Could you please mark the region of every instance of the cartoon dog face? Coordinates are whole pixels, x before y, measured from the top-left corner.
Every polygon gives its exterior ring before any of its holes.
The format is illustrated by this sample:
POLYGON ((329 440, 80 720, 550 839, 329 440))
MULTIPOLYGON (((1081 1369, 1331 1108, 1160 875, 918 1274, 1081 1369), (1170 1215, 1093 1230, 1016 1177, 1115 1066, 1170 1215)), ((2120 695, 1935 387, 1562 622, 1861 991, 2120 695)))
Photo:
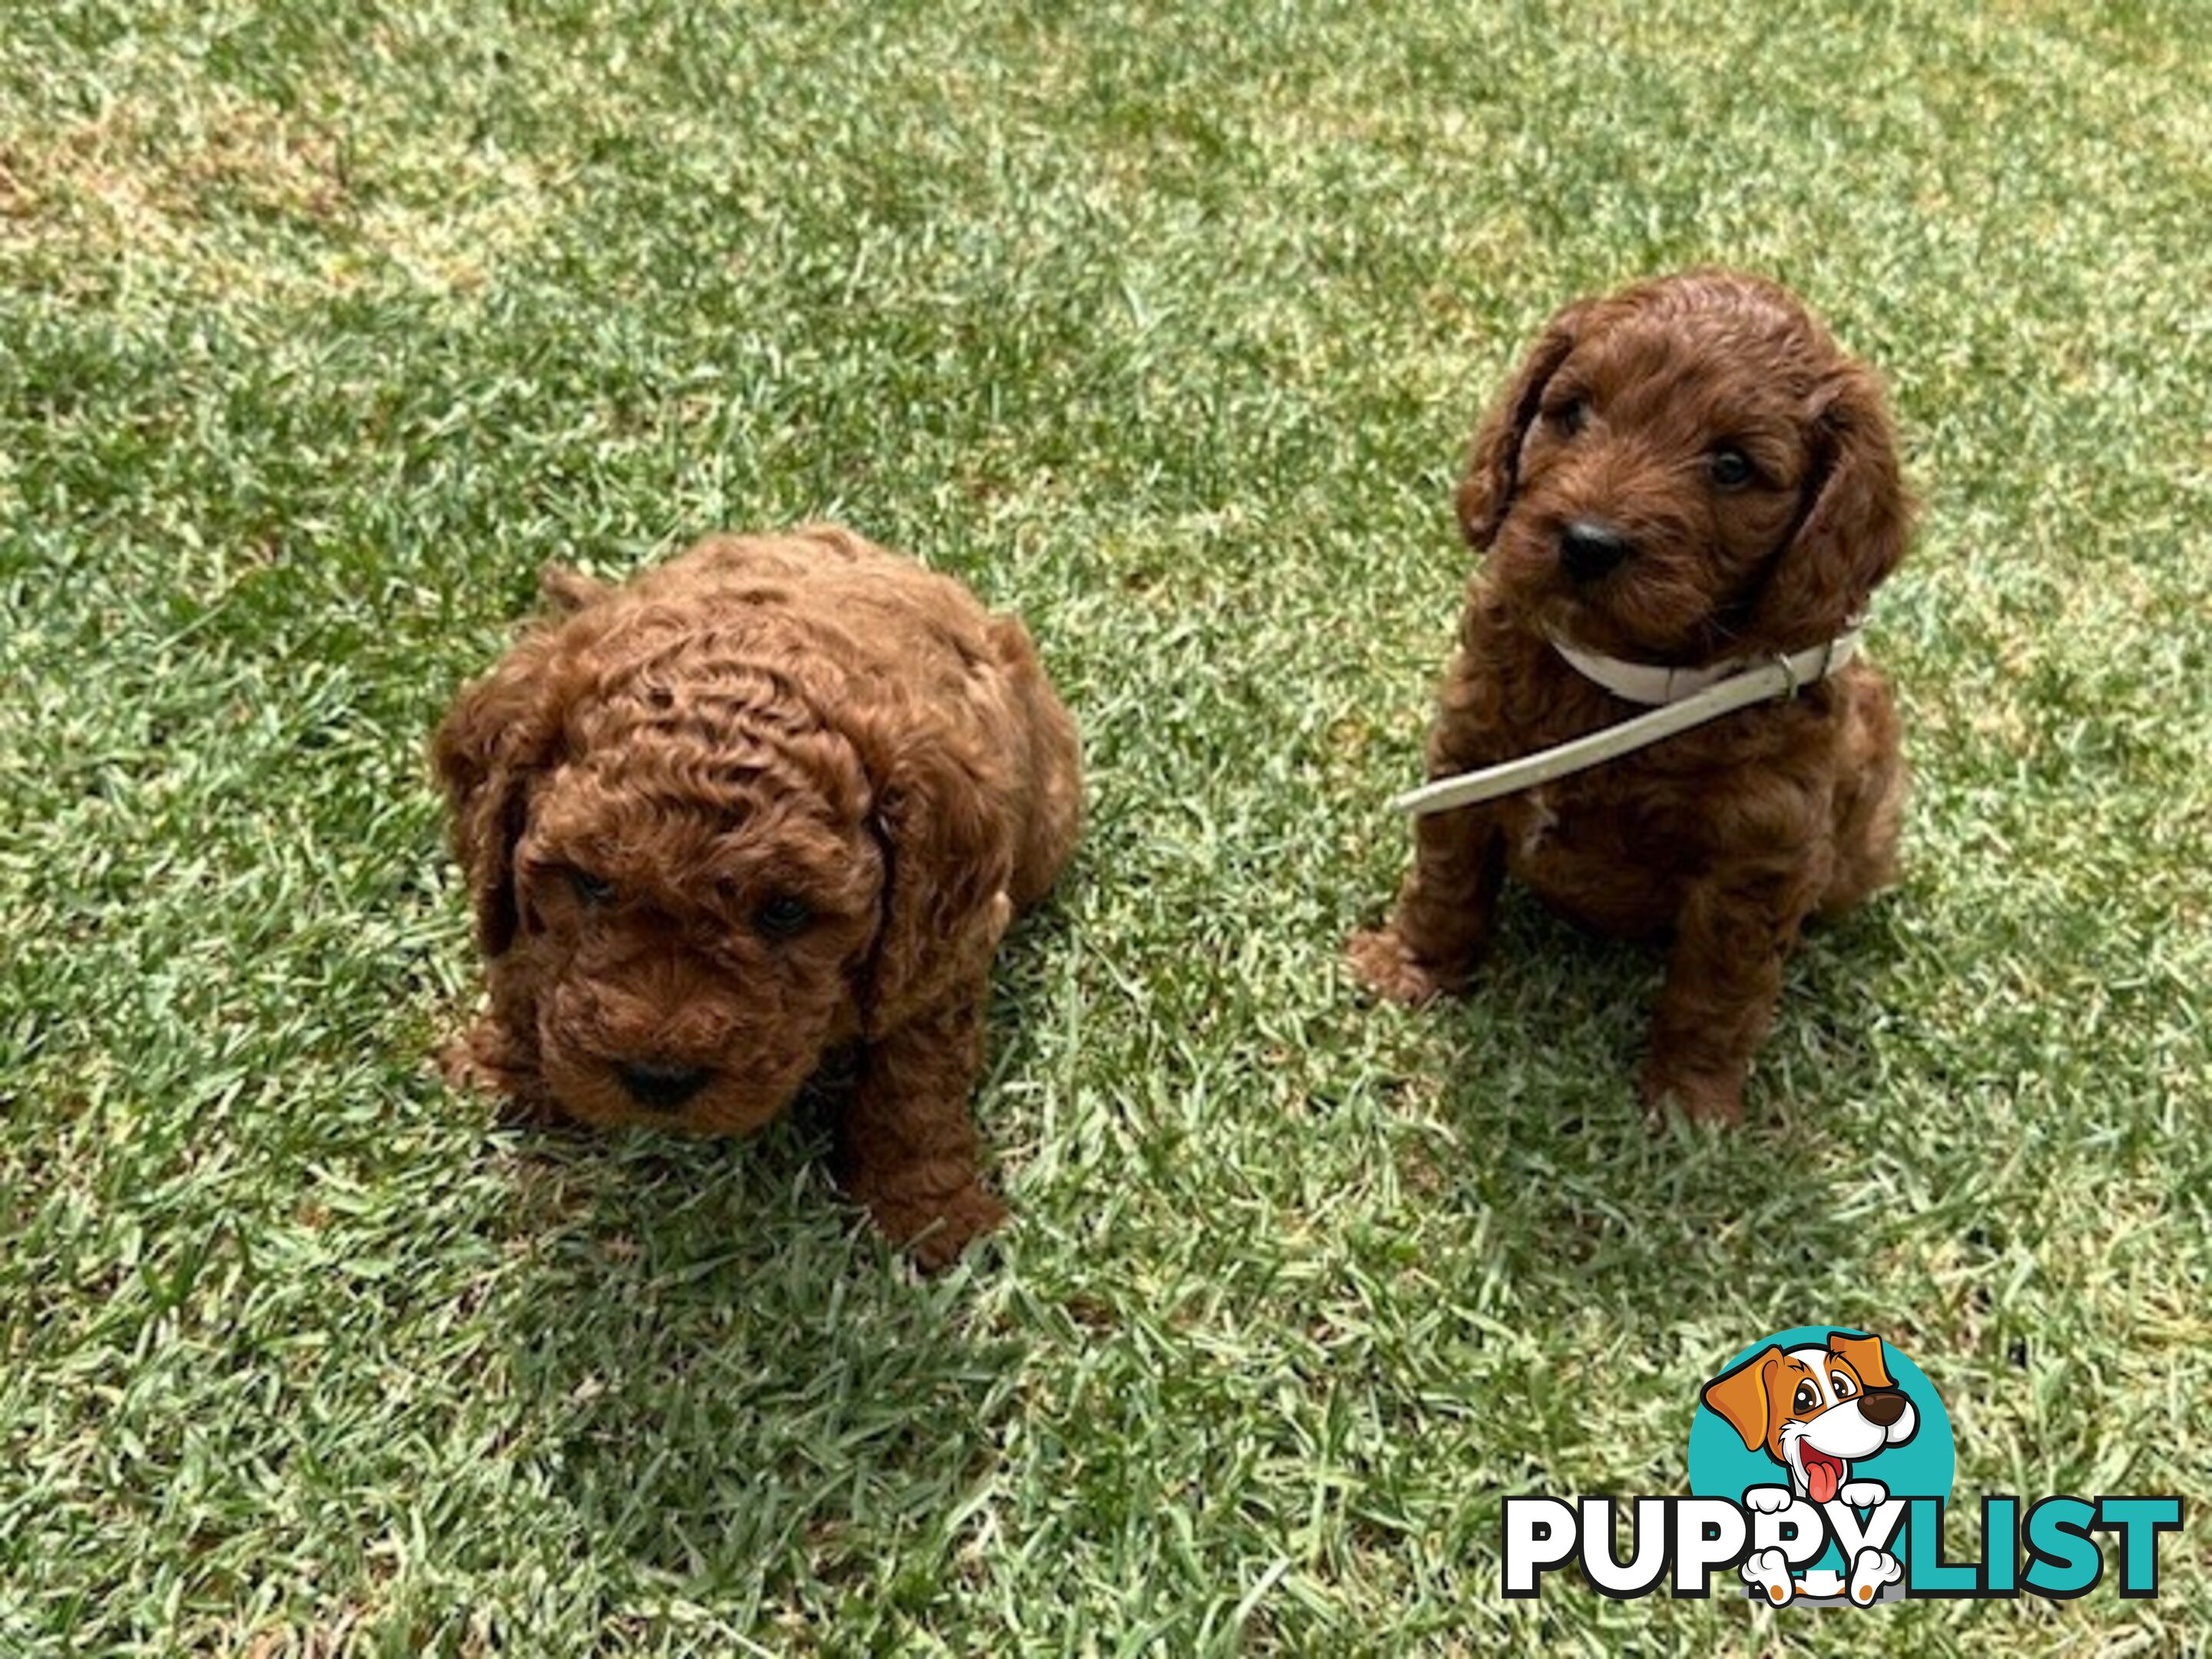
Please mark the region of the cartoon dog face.
POLYGON ((1833 1334, 1824 1346, 1803 1346, 1786 1351, 1772 1346, 1707 1385, 1702 1398, 1736 1431, 1747 1449, 1760 1450, 1789 1470, 1792 1492, 1820 1504, 1832 1500, 1850 1479, 1850 1463, 1908 1440, 1917 1427, 1917 1413, 1905 1394, 1892 1382, 1878 1337, 1833 1334))

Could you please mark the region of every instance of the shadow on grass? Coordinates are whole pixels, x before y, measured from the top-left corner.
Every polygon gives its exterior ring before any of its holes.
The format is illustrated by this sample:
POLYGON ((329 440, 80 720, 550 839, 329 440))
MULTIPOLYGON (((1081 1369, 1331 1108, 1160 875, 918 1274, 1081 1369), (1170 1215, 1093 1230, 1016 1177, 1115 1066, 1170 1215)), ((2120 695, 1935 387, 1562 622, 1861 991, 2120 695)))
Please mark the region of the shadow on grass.
POLYGON ((1743 1123, 1728 1128, 1647 1122, 1637 1101, 1636 1076, 1664 964, 1661 949, 1594 938, 1552 915, 1529 895, 1508 893, 1495 951, 1463 1002, 1444 1016, 1448 1073, 1440 1109, 1466 1152, 1448 1189, 1468 1208, 1489 1210, 1500 1220, 1526 1305, 1539 1314, 1597 1306, 1649 1311, 1653 1297, 1668 1285, 1711 1284, 1715 1273, 1744 1291, 1827 1273, 1880 1248, 1861 1223, 1841 1212, 1833 1191, 1838 1169, 1863 1162, 1881 1109, 1879 1072, 1869 1032, 1879 1024, 1883 989, 1900 953, 1877 908, 1813 931, 1791 958, 1774 1025, 1754 1066, 1743 1123))
POLYGON ((623 1558, 644 1576, 760 1617, 878 1573, 887 1560, 934 1560, 957 1528, 964 1496, 988 1465, 991 1424, 1015 1357, 964 1329, 972 1290, 968 1268, 922 1282, 867 1230, 822 1172, 827 1139, 817 1100, 748 1143, 515 1130, 506 1140, 515 1185, 516 1242, 532 1259, 505 1320, 520 1407, 550 1458, 544 1478, 601 1559, 623 1558))
MULTIPOLYGON (((834 1056, 781 1119, 748 1141, 533 1126, 501 1129, 494 1143, 511 1188, 509 1247, 524 1257, 499 1310, 526 1438, 544 1449, 544 1484, 592 1551, 746 1623, 805 1607, 811 1617, 866 1582, 874 1605, 933 1595, 994 1459, 996 1431, 1021 1373, 1019 1345, 988 1334, 975 1307, 980 1286, 1001 1269, 996 1246, 985 1241, 951 1273, 926 1280, 877 1236, 828 1175, 832 1116, 855 1079, 852 1055, 834 1056)), ((992 1012, 992 1065, 1006 1063, 1036 988, 1036 937, 1067 925, 1050 906, 1021 922, 992 1012)))

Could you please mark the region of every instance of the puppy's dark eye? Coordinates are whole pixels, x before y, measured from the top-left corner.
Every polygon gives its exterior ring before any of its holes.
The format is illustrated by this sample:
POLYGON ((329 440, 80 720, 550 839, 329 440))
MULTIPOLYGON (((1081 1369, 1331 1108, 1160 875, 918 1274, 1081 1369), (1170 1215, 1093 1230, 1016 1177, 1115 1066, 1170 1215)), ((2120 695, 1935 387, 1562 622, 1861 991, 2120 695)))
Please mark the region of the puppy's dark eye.
POLYGON ((580 902, 588 907, 598 907, 611 902, 617 895, 614 884, 583 870, 570 870, 568 878, 571 886, 580 902))
POLYGON ((1551 408, 1548 417, 1554 427, 1564 435, 1573 436, 1582 432, 1587 424, 1589 414, 1587 400, 1578 396, 1565 400, 1551 408))
POLYGON ((1741 450, 1733 446, 1722 446, 1713 451, 1709 459, 1710 474, 1715 484, 1724 489, 1739 489, 1749 483, 1755 475, 1752 463, 1741 450))
POLYGON ((1832 1383, 1836 1397, 1839 1401, 1850 1397, 1856 1391, 1849 1376, 1838 1371, 1832 1376, 1832 1383))
POLYGON ((1810 1381, 1800 1382, 1793 1398, 1793 1410, 1801 1413, 1814 1410, 1819 1404, 1818 1392, 1810 1381))
POLYGON ((814 912, 805 901, 787 895, 770 898, 756 910, 753 916, 753 926, 762 935, 774 939, 787 939, 804 931, 814 921, 814 912))

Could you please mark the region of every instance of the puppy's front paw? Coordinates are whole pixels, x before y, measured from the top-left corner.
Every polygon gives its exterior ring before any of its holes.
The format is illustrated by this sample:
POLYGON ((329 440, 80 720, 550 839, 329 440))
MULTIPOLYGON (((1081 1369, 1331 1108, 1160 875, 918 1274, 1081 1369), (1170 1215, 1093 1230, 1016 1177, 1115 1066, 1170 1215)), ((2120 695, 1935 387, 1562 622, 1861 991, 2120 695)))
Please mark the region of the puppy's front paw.
POLYGON ((1439 996, 1462 989, 1465 975, 1452 974, 1417 957, 1393 927, 1357 933, 1347 944, 1346 957, 1357 981, 1375 996, 1413 1008, 1422 1006, 1439 996))
POLYGON ((999 1228, 1009 1216, 1005 1205, 979 1182, 973 1182, 946 1197, 878 1193, 865 1196, 865 1202, 877 1226, 892 1242, 902 1248, 922 1271, 933 1273, 950 1267, 972 1241, 999 1228))
POLYGON ((1765 1486, 1747 1488, 1743 1493, 1743 1504, 1754 1513, 1780 1513, 1787 1510, 1794 1500, 1790 1489, 1785 1486, 1765 1486))
POLYGON ((447 1085, 458 1091, 497 1098, 497 1119, 503 1123, 542 1125, 557 1121, 561 1116, 532 1059, 500 1021, 486 1013, 465 1031, 455 1035, 444 1044, 436 1055, 440 1071, 447 1085))
POLYGON ((1838 1495, 1846 1506, 1855 1510, 1874 1508, 1884 1503, 1887 1497, 1886 1486, 1880 1481, 1864 1480, 1845 1483, 1840 1488, 1838 1495))
POLYGON ((1736 1124, 1742 1116, 1743 1079, 1740 1076, 1731 1077, 1678 1070, 1656 1060, 1645 1064, 1639 1093, 1646 1115, 1656 1124, 1662 1122, 1669 1104, 1678 1108, 1693 1123, 1736 1124))
POLYGON ((489 1094, 502 1093, 508 1088, 507 1060, 513 1046, 503 1028, 487 1013, 447 1039, 436 1053, 439 1070, 447 1085, 459 1091, 489 1094))

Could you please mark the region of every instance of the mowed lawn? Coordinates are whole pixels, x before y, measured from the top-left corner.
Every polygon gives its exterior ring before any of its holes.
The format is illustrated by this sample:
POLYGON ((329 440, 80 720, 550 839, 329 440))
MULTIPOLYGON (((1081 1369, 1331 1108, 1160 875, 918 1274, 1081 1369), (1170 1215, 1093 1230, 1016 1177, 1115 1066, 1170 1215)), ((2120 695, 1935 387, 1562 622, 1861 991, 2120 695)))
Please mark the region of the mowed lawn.
POLYGON ((2212 13, 2194 3, 1435 5, 559 4, 19 0, 0 11, 0 1654, 1584 1651, 2177 1652, 2212 1629, 2212 13), (549 558, 619 575, 708 531, 831 516, 914 552, 1026 617, 1087 738, 1091 824, 1065 888, 1004 951, 981 1118, 1016 1224, 951 1277, 918 1281, 838 1201, 804 1122, 744 1146, 523 1133, 440 1083, 428 1056, 474 996, 474 962, 423 749, 455 686, 497 653, 549 558), (1471 1000, 1415 1015, 1363 1006, 1340 957, 1403 866, 1388 795, 1409 782, 1467 567, 1448 498, 1472 421, 1524 341, 1560 301, 1642 273, 1717 259, 1787 280, 1889 376, 1925 514, 1872 636, 1900 690, 1917 779, 1903 886, 1798 956, 1739 1132, 1646 1133, 1632 1082, 1657 959, 1573 933, 1522 897, 1471 1000), (1906 1602, 1866 1615, 1754 1611, 1734 1594, 1613 1604, 1568 1579, 1530 1603, 1498 1595, 1501 1496, 1680 1492, 1697 1388, 1746 1342, 1830 1321, 1875 1329, 1926 1370, 1958 1431, 1954 1553, 1972 1551, 1980 1494, 2178 1492, 2190 1505, 2154 1601, 1906 1602))

